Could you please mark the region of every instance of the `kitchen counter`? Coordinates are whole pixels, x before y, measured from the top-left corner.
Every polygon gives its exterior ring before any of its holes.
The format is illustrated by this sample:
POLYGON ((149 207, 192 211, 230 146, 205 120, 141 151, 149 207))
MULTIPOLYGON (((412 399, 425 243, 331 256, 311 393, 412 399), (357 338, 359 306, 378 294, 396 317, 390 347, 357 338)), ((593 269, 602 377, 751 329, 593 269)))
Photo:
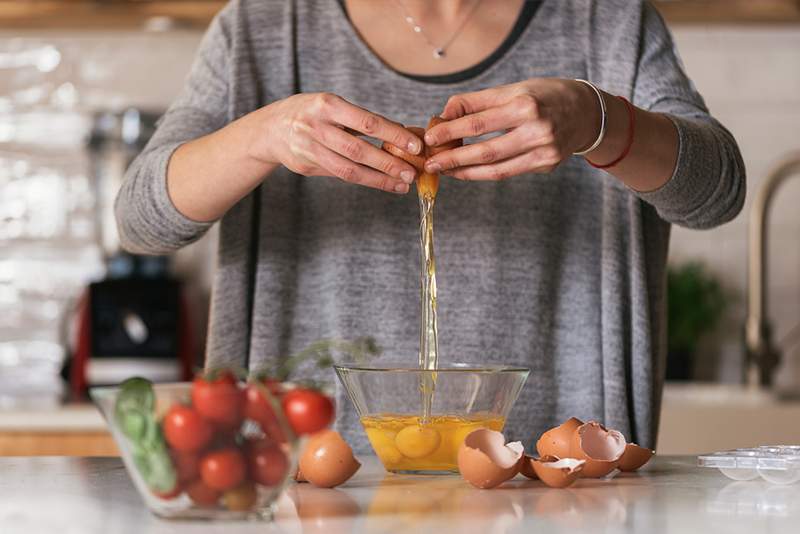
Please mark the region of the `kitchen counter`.
POLYGON ((695 457, 657 457, 639 473, 622 475, 610 480, 581 480, 567 490, 552 489, 520 477, 495 490, 474 490, 456 476, 435 477, 386 475, 374 457, 363 459, 364 466, 346 485, 334 490, 317 489, 307 484, 292 484, 278 503, 275 523, 212 523, 161 520, 148 513, 118 458, 0 458, 0 522, 3 534, 97 534, 282 533, 295 534, 351 532, 382 533, 411 532, 415 534, 452 532, 461 534, 530 532, 567 533, 680 533, 693 532, 730 534, 764 532, 774 534, 795 533, 800 522, 800 486, 771 486, 758 481, 734 483, 714 470, 695 468, 695 457))

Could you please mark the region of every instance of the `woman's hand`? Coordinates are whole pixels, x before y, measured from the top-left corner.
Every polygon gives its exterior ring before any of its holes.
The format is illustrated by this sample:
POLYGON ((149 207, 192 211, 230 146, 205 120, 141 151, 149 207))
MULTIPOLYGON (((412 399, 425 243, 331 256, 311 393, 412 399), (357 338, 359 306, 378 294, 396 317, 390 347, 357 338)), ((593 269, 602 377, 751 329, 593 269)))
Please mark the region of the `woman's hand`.
POLYGON ((599 132, 601 117, 596 94, 585 84, 571 80, 538 78, 496 88, 453 96, 448 101, 441 116, 447 122, 430 129, 425 136, 426 145, 438 146, 452 140, 498 132, 503 134, 481 142, 442 152, 428 159, 425 167, 428 172, 441 172, 463 180, 500 180, 527 172, 544 173, 550 172, 574 153, 592 145, 599 132))
POLYGON ((413 166, 358 137, 363 134, 406 148, 409 153, 418 154, 422 146, 421 140, 399 124, 354 105, 335 95, 327 93, 310 93, 295 95, 267 106, 257 112, 260 116, 260 124, 254 131, 248 151, 252 157, 265 163, 280 164, 299 174, 335 176, 347 182, 397 193, 407 193, 417 173, 413 166))

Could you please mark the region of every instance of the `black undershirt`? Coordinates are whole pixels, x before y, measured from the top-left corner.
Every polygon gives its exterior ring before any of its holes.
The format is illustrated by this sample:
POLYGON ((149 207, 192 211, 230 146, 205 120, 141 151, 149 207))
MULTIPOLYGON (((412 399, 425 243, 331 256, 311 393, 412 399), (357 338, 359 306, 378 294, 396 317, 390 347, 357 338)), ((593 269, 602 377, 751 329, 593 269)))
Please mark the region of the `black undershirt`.
MULTIPOLYGON (((482 61, 466 69, 452 73, 440 75, 418 75, 395 71, 404 77, 418 81, 437 84, 448 84, 460 82, 479 76, 494 64, 515 44, 537 12, 542 0, 525 0, 517 20, 509 34, 496 50, 482 61)), ((344 0, 339 0, 345 13, 349 16, 344 0)))

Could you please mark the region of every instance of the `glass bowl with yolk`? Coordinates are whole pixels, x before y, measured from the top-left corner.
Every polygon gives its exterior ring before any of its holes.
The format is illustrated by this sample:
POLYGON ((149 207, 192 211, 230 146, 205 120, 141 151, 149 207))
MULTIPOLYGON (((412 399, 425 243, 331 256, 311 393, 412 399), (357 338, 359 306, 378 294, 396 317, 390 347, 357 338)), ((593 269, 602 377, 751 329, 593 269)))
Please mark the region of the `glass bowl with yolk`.
POLYGON ((388 364, 381 367, 362 367, 354 365, 336 365, 335 370, 356 410, 373 450, 388 471, 398 473, 445 473, 457 471, 457 453, 466 435, 480 427, 500 431, 530 372, 524 368, 456 363, 431 371, 388 364), (424 414, 426 395, 430 396, 430 413, 424 414), (431 389, 425 384, 434 384, 431 389))

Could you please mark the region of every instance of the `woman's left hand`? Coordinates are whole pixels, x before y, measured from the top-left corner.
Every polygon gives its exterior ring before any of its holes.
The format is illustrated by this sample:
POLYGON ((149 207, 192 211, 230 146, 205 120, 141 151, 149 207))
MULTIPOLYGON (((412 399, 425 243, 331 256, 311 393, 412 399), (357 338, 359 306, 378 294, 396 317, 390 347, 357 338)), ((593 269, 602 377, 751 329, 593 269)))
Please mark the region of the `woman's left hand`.
POLYGON ((500 180, 527 172, 549 173, 575 152, 587 148, 595 141, 600 129, 600 110, 596 94, 585 84, 572 80, 548 78, 535 78, 526 81, 472 93, 456 95, 448 100, 441 117, 447 121, 429 130, 425 136, 426 145, 437 146, 452 140, 478 136, 495 132, 504 132, 490 139, 439 153, 426 161, 426 170, 433 173, 441 172, 463 180, 500 180))

